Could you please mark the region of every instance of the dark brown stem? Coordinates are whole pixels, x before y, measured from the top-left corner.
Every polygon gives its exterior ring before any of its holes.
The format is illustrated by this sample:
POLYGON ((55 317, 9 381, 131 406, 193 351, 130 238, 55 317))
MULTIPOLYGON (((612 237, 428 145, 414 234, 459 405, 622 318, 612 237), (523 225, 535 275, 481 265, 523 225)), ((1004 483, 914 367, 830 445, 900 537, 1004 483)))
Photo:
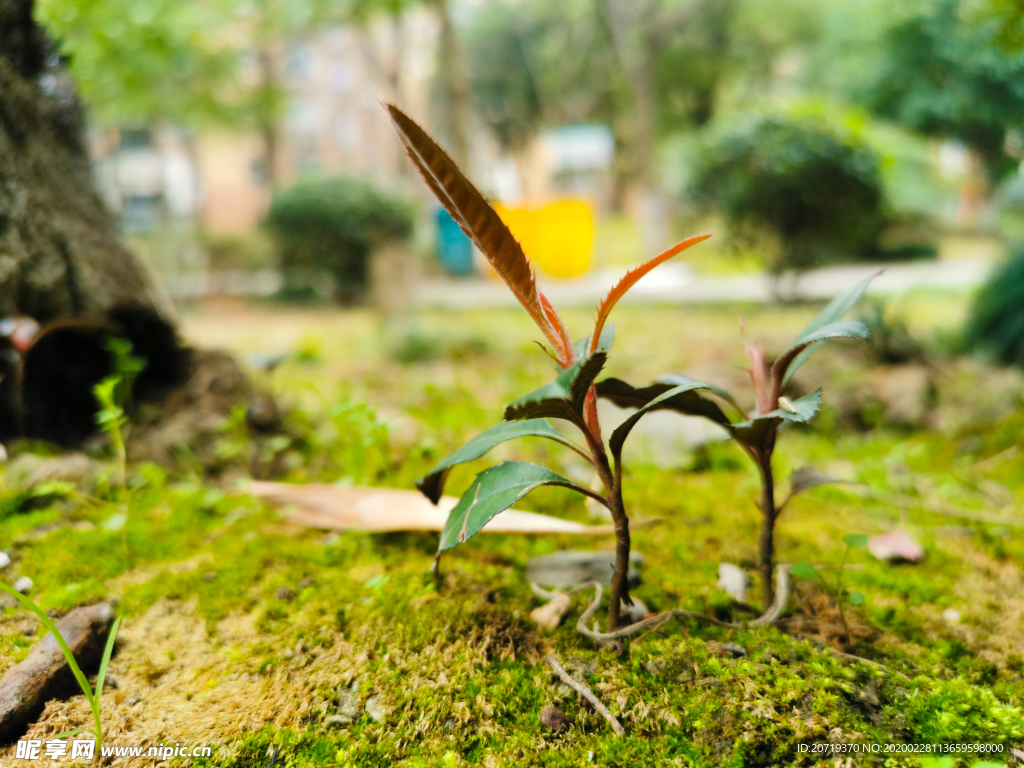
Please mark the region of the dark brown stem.
POLYGON ((583 433, 593 456, 595 467, 606 490, 608 506, 611 513, 616 535, 616 557, 611 587, 608 631, 614 631, 618 626, 621 614, 621 602, 633 605, 629 595, 628 576, 630 545, 629 520, 626 514, 621 492, 621 473, 617 467, 614 475, 609 462, 608 457, 600 437, 594 434, 584 420, 573 414, 573 422, 583 433))
POLYGON ((616 487, 610 495, 611 505, 610 509, 615 527, 616 541, 616 557, 610 593, 608 632, 614 631, 619 626, 621 605, 624 601, 628 605, 633 604, 629 595, 628 575, 630 548, 631 544, 630 540, 629 521, 625 511, 620 488, 616 487))
POLYGON ((759 566, 762 585, 762 600, 765 607, 771 605, 774 599, 774 593, 772 579, 774 552, 774 530, 777 513, 774 500, 774 481, 771 464, 772 455, 771 450, 765 450, 758 456, 758 464, 762 480, 762 495, 761 508, 762 520, 759 543, 759 566))

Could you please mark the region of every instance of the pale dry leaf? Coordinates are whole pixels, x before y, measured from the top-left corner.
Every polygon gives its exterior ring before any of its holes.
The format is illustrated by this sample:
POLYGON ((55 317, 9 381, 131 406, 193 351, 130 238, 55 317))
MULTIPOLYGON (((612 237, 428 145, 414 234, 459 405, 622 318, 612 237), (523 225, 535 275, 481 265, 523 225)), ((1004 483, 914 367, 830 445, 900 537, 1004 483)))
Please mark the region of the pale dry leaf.
MULTIPOLYGON (((443 496, 435 506, 419 492, 395 489, 363 487, 342 487, 312 484, 304 485, 269 482, 252 482, 250 493, 278 507, 292 507, 288 520, 309 527, 340 531, 351 530, 378 532, 417 531, 441 531, 458 500, 454 497, 443 496)), ((509 509, 497 516, 484 526, 482 533, 563 534, 599 535, 613 533, 612 525, 590 526, 536 513, 513 509, 509 509)))

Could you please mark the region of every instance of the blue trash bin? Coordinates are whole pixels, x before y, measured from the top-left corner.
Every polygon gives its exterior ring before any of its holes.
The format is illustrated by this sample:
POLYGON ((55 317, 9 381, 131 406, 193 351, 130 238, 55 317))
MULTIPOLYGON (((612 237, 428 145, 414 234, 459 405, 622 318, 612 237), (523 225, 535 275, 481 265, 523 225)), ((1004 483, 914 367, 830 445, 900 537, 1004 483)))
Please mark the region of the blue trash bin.
POLYGON ((460 227, 444 208, 438 208, 436 214, 437 229, 436 244, 437 255, 439 261, 446 272, 453 275, 471 275, 473 271, 473 244, 460 227))

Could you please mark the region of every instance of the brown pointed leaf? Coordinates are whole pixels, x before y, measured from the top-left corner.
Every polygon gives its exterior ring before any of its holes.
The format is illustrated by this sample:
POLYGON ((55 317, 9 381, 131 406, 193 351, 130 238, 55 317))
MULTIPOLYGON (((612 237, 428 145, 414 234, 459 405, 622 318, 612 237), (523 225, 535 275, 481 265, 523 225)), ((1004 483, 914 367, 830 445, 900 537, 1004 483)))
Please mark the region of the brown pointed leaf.
POLYGON ((543 330, 549 324, 541 306, 532 268, 517 240, 483 196, 465 176, 452 159, 420 126, 395 105, 387 103, 386 108, 409 156, 435 195, 457 223, 484 254, 523 305, 543 330))

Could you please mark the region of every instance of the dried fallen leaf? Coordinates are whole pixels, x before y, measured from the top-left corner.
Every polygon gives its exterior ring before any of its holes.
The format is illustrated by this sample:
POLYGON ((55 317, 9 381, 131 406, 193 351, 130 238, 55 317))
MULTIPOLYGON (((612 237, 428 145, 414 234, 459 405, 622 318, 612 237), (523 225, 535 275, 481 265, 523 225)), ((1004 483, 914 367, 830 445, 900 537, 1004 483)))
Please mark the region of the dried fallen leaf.
POLYGON ((871 554, 878 559, 887 562, 901 560, 915 563, 921 560, 925 552, 924 547, 902 528, 898 528, 891 532, 875 536, 868 540, 868 549, 871 554))
MULTIPOLYGON (((341 531, 350 530, 377 532, 418 531, 442 531, 450 511, 459 502, 455 497, 443 496, 435 507, 419 492, 385 488, 343 487, 315 484, 303 485, 269 482, 252 482, 250 493, 278 507, 295 507, 289 514, 289 521, 310 527, 341 531)), ((565 534, 601 535, 614 532, 612 525, 590 526, 545 515, 509 508, 484 526, 482 533, 565 534)))

